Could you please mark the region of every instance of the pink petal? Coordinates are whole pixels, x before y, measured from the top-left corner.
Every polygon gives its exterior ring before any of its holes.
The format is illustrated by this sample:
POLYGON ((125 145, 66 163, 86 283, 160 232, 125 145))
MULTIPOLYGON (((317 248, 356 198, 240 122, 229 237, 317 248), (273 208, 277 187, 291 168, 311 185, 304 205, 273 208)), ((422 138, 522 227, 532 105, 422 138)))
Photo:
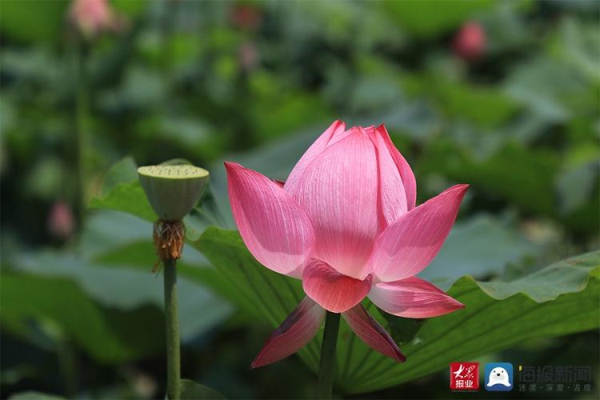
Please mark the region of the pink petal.
POLYGON ((426 267, 437 254, 450 231, 458 212, 460 204, 469 185, 456 185, 402 216, 385 230, 378 238, 369 262, 369 267, 376 275, 379 280, 389 282, 411 277, 415 275, 426 267))
POLYGON ((358 305, 343 313, 342 315, 356 335, 364 342, 378 352, 399 362, 403 362, 407 359, 401 352, 397 345, 387 332, 365 309, 362 305, 358 305))
POLYGON ((416 277, 413 277, 393 282, 385 283, 379 283, 373 286, 369 294, 369 298, 380 308, 387 313, 406 318, 428 318, 443 315, 464 307, 464 305, 446 294, 438 288, 428 282, 416 277))
POLYGON ((245 168, 238 164, 225 162, 228 178, 229 194, 233 216, 245 244, 256 259, 266 267, 282 274, 288 274, 304 264, 314 245, 314 235, 310 220, 294 199, 277 184, 259 173, 245 168))
POLYGON ((322 307, 329 311, 336 313, 343 312, 355 306, 366 297, 371 287, 371 277, 370 275, 364 280, 355 279, 341 274, 327 264, 317 259, 311 259, 304 268, 302 279, 304 292, 322 307))
POLYGON ((270 364, 285 358, 297 352, 313 338, 319 329, 325 314, 325 310, 317 305, 314 301, 306 297, 296 308, 270 336, 261 350, 252 363, 251 368, 258 368, 270 364))
POLYGON ((399 171, 403 184, 404 190, 406 194, 407 207, 408 211, 412 210, 416 204, 416 179, 410 166, 394 145, 384 125, 380 125, 377 130, 381 135, 386 146, 399 171))
POLYGON ((288 191, 293 190, 298 184, 307 166, 320 154, 325 150, 333 139, 344 133, 345 129, 345 123, 337 119, 308 149, 297 163, 291 172, 286 182, 285 189, 288 191))
POLYGON ((298 185, 289 188, 286 182, 286 189, 307 213, 314 226, 316 240, 315 257, 326 262, 342 274, 362 280, 371 272, 365 268, 375 240, 381 231, 377 210, 378 198, 378 173, 376 152, 373 144, 362 128, 352 128, 348 136, 328 147, 307 166, 298 185))
POLYGON ((395 221, 403 214, 407 212, 407 199, 402 178, 398 169, 385 141, 387 139, 389 142, 389 136, 385 133, 381 133, 379 128, 368 128, 366 129, 370 134, 371 139, 376 147, 379 172, 380 209, 385 222, 385 227, 391 224, 395 221))

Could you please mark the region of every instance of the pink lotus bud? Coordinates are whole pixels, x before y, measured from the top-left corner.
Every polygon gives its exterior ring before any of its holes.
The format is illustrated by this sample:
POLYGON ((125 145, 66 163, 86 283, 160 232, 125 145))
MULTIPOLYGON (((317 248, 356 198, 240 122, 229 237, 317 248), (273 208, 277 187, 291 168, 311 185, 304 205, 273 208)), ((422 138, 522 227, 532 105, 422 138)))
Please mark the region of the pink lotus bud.
POLYGON ((245 42, 240 45, 238 52, 239 62, 241 67, 244 71, 249 72, 255 69, 258 64, 258 52, 256 46, 253 42, 245 42))
POLYGON ((53 205, 48 215, 47 226, 48 231, 55 237, 61 239, 65 239, 69 237, 73 234, 75 227, 75 222, 73 214, 69 205, 63 201, 56 201, 53 205))
POLYGON ((228 177, 229 195, 233 216, 245 244, 254 257, 268 269, 301 280, 306 297, 297 308, 270 337, 251 366, 258 367, 274 362, 294 353, 311 340, 320 327, 326 311, 341 314, 360 339, 377 351, 399 362, 406 360, 391 338, 359 303, 366 297, 386 313, 408 318, 429 318, 449 313, 465 306, 430 283, 416 277, 437 255, 452 227, 468 185, 457 185, 420 205, 416 205, 416 181, 410 166, 392 142, 384 126, 347 128, 343 122, 335 121, 313 144, 300 159, 284 183, 275 182, 259 173, 235 163, 225 162, 228 177))
POLYGON ((455 55, 466 60, 474 60, 480 57, 484 52, 486 44, 486 35, 482 26, 476 22, 466 22, 456 34, 453 41, 453 48, 455 55))
POLYGON ((119 31, 123 25, 123 19, 115 14, 108 1, 109 0, 73 0, 70 10, 70 19, 81 32, 87 37, 93 37, 104 31, 119 31))

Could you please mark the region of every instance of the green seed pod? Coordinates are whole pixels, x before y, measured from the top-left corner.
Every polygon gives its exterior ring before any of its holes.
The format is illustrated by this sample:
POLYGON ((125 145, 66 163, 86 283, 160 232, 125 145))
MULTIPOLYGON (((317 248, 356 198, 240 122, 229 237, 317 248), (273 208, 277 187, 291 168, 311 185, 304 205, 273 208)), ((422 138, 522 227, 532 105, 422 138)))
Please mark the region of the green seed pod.
POLYGON ((179 221, 196 205, 208 181, 209 172, 203 169, 190 165, 161 165, 157 166, 146 166, 138 168, 138 174, 141 184, 152 207, 160 219, 166 221, 179 221))

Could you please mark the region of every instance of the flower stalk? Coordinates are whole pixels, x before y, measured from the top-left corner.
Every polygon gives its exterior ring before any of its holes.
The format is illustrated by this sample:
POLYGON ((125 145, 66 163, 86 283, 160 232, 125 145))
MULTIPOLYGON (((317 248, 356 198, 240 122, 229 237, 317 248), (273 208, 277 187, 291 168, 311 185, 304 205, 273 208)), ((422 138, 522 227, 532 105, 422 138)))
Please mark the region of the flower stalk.
POLYGON ((170 400, 180 400, 180 340, 179 329, 178 306, 177 276, 176 263, 176 259, 169 259, 163 261, 164 267, 164 292, 165 314, 166 336, 167 364, 167 398, 170 400))
POLYGON ((80 39, 77 47, 76 56, 76 63, 77 67, 76 72, 77 81, 75 106, 76 110, 75 146, 76 180, 76 192, 74 198, 74 207, 76 212, 78 227, 81 228, 85 214, 86 190, 85 186, 86 178, 86 149, 88 133, 89 106, 88 99, 87 55, 89 51, 87 43, 82 39, 80 39))
POLYGON ((154 225, 154 233, 153 237, 155 250, 163 265, 165 328, 167 363, 167 400, 179 400, 181 393, 180 340, 178 309, 178 301, 177 278, 176 260, 180 258, 185 237, 185 227, 182 221, 165 221, 159 218, 154 225))
POLYGON ((335 370, 336 356, 336 349, 340 319, 340 314, 327 311, 321 351, 320 366, 318 377, 317 392, 317 399, 332 399, 332 389, 335 370))

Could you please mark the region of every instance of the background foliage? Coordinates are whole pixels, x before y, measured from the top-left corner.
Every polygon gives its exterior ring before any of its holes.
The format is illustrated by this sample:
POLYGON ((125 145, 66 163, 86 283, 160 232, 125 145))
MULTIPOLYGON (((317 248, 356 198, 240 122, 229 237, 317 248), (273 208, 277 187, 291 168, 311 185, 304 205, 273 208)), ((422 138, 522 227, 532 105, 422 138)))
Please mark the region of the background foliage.
MULTIPOLYGON (((103 398, 159 398, 164 392, 164 344, 161 279, 150 272, 156 260, 151 243, 152 213, 136 180, 135 167, 181 157, 211 170, 211 190, 186 220, 189 241, 179 268, 184 377, 211 386, 230 398, 312 397, 319 337, 300 354, 268 368, 251 371, 248 366, 270 332, 301 299, 300 285, 260 267, 245 249, 234 229, 227 200, 222 160, 235 161, 283 181, 304 150, 335 118, 362 125, 385 123, 395 143, 416 171, 420 203, 457 182, 472 184, 455 227, 440 255, 422 275, 468 305, 463 311, 424 322, 385 318, 372 308, 372 313, 391 329, 412 364, 396 365, 369 351, 342 325, 336 390, 340 396, 378 398, 447 398, 447 363, 470 359, 540 365, 591 365, 598 370, 599 284, 599 250, 600 206, 599 172, 600 6, 596 1, 249 1, 114 1, 110 3, 125 22, 119 32, 101 34, 82 45, 67 17, 69 1, 2 1, 0 5, 0 112, 2 201, 1 334, 1 397, 32 390, 65 396, 103 398), (478 22, 485 32, 484 52, 476 59, 460 57, 454 43, 458 30, 468 21, 478 22), (77 188, 77 134, 84 130, 84 187, 77 188), (77 118, 77 94, 81 88, 78 58, 85 67, 87 108, 77 118), (89 208, 83 216, 76 212, 80 196, 89 208)), ((597 397, 597 393, 565 393, 565 397, 597 397)))

